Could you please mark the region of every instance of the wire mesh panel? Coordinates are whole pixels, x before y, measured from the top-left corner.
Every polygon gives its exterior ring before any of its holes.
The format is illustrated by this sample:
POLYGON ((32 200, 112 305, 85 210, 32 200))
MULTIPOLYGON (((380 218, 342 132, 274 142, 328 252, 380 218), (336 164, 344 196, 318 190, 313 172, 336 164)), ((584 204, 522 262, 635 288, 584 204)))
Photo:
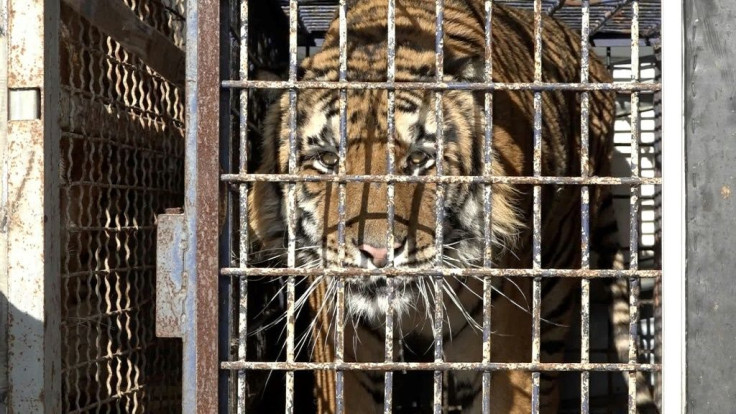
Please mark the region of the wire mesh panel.
MULTIPOLYGON (((660 189, 658 119, 659 66, 651 44, 658 45, 660 1, 474 1, 471 8, 484 48, 458 77, 456 50, 471 34, 447 28, 459 23, 457 2, 439 0, 414 12, 433 24, 431 36, 423 36, 415 59, 432 58, 419 79, 406 75, 407 58, 397 63, 397 50, 416 39, 397 40, 397 33, 407 30, 406 4, 399 0, 376 1, 373 9, 360 9, 365 1, 280 1, 286 19, 264 28, 262 7, 246 1, 223 30, 234 31, 232 22, 239 22, 236 50, 240 72, 221 84, 232 95, 233 133, 224 134, 231 162, 220 179, 228 185, 229 259, 220 274, 230 282, 229 356, 220 366, 231 381, 231 411, 352 412, 358 407, 386 412, 491 412, 512 406, 539 412, 636 412, 660 370, 656 347, 657 285, 661 279, 659 212, 660 189), (458 156, 457 114, 449 103, 458 96, 472 96, 479 142, 465 158, 458 156), (406 228, 416 224, 418 211, 432 219, 425 227, 434 255, 422 264, 405 260, 406 228), (433 138, 418 150, 409 150, 398 119, 419 106, 424 107, 422 133, 433 138), (512 236, 528 241, 521 250, 504 251, 496 233, 505 207, 524 219, 512 236), (526 16, 522 46, 503 44, 493 30, 503 24, 496 15, 526 16), (609 190, 620 230, 621 248, 611 252, 599 229, 609 190), (502 47, 524 47, 530 57, 514 81, 499 80, 509 70, 502 47), (509 154, 498 149, 506 135, 512 135, 524 154, 516 171, 505 171, 496 166, 509 154), (387 18, 368 39, 351 40, 350 34, 371 24, 349 15, 353 7, 387 18), (548 318, 559 308, 550 292, 568 283, 572 287, 564 300, 573 316, 564 324, 548 318), (471 346, 452 334, 451 320, 460 312, 475 335, 471 346), (479 189, 472 212, 450 208, 460 189, 479 189), (313 99, 315 89, 326 98, 327 127, 308 115, 321 103, 313 99), (508 377, 523 401, 499 402, 504 379, 508 377), (356 312, 358 298, 382 301, 378 314, 356 312), (415 216, 402 217, 407 194, 419 188, 432 196, 411 198, 415 216), (569 141, 557 155, 548 135, 560 127, 569 141), (526 129, 504 130, 514 110, 525 113, 526 129), (479 220, 463 239, 450 236, 468 217, 479 220), (575 59, 552 66, 561 45, 575 52, 575 59), (507 335, 498 331, 516 317, 526 331, 507 335), (615 102, 615 119, 601 121, 602 102, 615 102), (524 356, 504 359, 500 343, 519 347, 524 356), (254 47, 253 37, 280 39, 271 50, 254 47), (615 78, 601 76, 591 42, 615 78), (573 29, 580 37, 563 37, 552 16, 573 29), (550 403, 550 383, 560 385, 562 400, 550 403), (355 143, 367 131, 354 128, 360 124, 382 136, 355 143), (318 248, 307 245, 309 232, 323 232, 318 248), (548 338, 566 327, 567 347, 548 338), (550 112, 550 101, 572 106, 569 112, 550 112), (425 336, 421 341, 404 331, 407 321, 425 336), (356 404, 355 381, 370 393, 356 404), (327 140, 329 149, 309 152, 308 145, 327 140), (509 205, 496 201, 506 187, 511 190, 509 205), (563 217, 551 218, 560 202, 568 207, 563 217), (611 170, 594 168, 609 157, 613 157, 611 170), (554 157, 567 158, 570 165, 554 168, 554 157), (322 49, 299 70, 299 61, 312 55, 315 46, 322 49), (478 251, 469 252, 468 238, 478 239, 478 251), (358 42, 369 42, 368 53, 356 52, 358 42), (478 351, 465 355, 453 341, 478 351), (263 113, 264 101, 280 109, 263 113), (476 163, 477 171, 453 166, 476 163), (380 218, 379 229, 363 222, 380 218), (532 14, 516 14, 515 8, 532 10, 532 14), (512 109, 502 106, 508 100, 519 104, 512 109), (406 300, 412 288, 422 293, 406 300), (355 68, 367 65, 363 78, 355 68), (274 220, 264 229, 263 216, 274 220), (382 151, 369 152, 371 142, 382 151), (512 310, 502 315, 503 302, 512 310), (600 265, 607 253, 612 262, 600 265), (470 310, 464 302, 480 304, 470 310)), ((417 22, 416 36, 427 35, 417 22)))
MULTIPOLYGON (((183 203, 183 85, 169 81, 147 66, 139 56, 140 50, 131 51, 98 26, 102 23, 79 16, 78 11, 62 1, 60 42, 61 112, 61 163, 62 276, 62 403, 64 412, 111 412, 128 413, 181 411, 181 344, 179 340, 159 339, 154 335, 156 215, 183 203)), ((131 22, 144 21, 179 47, 184 43, 184 1, 129 0, 119 4, 133 16, 131 22)))

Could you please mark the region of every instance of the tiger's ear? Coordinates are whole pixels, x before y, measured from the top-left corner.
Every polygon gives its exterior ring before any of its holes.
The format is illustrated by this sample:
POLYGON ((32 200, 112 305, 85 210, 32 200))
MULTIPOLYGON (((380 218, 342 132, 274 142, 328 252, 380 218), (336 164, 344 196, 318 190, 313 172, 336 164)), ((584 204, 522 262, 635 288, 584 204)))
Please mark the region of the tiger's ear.
POLYGON ((472 56, 454 57, 448 56, 444 62, 444 74, 451 75, 459 81, 472 82, 482 82, 484 79, 484 70, 485 64, 482 57, 478 56, 472 56))

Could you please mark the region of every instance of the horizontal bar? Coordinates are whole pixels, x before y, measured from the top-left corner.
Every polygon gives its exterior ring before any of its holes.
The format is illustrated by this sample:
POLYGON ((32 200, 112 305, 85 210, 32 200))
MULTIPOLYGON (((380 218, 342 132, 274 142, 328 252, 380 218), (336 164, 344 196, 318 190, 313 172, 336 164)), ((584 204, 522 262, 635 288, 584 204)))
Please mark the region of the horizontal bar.
POLYGON ((599 278, 618 278, 625 277, 658 278, 662 276, 661 270, 615 270, 581 269, 518 269, 482 268, 472 269, 454 268, 430 268, 426 269, 414 268, 383 268, 379 269, 351 268, 252 268, 221 268, 221 276, 345 276, 349 277, 370 276, 430 276, 434 275, 464 277, 473 276, 512 277, 543 277, 584 278, 588 279, 599 278))
POLYGON ((433 91, 456 90, 476 90, 480 91, 509 90, 554 91, 558 90, 579 91, 614 91, 623 92, 646 91, 652 92, 661 90, 661 84, 652 82, 625 82, 603 83, 518 83, 452 82, 375 82, 353 81, 347 82, 325 81, 271 81, 249 80, 224 80, 221 85, 226 88, 273 89, 347 89, 374 90, 378 89, 387 90, 429 90, 433 91))
POLYGON ((597 363, 493 363, 471 362, 384 362, 344 363, 275 362, 235 361, 221 362, 221 368, 231 370, 278 370, 299 371, 320 370, 369 371, 474 371, 523 371, 568 372, 585 371, 608 372, 634 372, 638 371, 651 372, 657 372, 661 370, 661 365, 657 364, 597 363))
POLYGON ((566 177, 544 176, 535 177, 529 176, 419 176, 393 175, 338 175, 334 174, 314 175, 284 174, 223 174, 220 179, 225 182, 239 183, 248 182, 282 182, 286 183, 301 182, 325 182, 332 183, 355 182, 402 183, 438 183, 461 184, 496 184, 541 185, 548 184, 571 185, 662 185, 662 177, 566 177))

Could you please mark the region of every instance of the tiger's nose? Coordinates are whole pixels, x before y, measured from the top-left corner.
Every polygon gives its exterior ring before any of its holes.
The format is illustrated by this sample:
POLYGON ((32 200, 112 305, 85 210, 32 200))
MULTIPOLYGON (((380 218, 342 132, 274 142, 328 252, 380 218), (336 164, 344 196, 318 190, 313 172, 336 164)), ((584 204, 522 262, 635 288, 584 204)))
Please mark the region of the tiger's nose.
MULTIPOLYGON (((370 259, 374 266, 378 268, 382 268, 388 265, 388 249, 385 247, 377 247, 370 244, 365 243, 358 246, 358 248, 364 256, 368 259, 370 259)), ((395 252, 400 249, 403 245, 403 243, 395 242, 394 245, 394 250, 395 252)))

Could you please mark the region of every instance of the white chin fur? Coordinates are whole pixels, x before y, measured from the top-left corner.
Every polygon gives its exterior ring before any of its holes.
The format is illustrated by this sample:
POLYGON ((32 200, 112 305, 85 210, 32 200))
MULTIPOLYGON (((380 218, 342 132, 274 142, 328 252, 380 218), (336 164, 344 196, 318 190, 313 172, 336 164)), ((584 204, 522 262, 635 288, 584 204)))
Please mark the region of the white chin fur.
MULTIPOLYGON (((388 298, 387 294, 379 293, 372 297, 358 293, 346 294, 347 311, 352 319, 357 320, 363 320, 374 326, 379 326, 385 322, 385 316, 388 310, 388 298)), ((405 290, 401 287, 397 287, 394 300, 394 309, 396 317, 398 318, 407 313, 413 301, 415 294, 407 289, 405 290)))

